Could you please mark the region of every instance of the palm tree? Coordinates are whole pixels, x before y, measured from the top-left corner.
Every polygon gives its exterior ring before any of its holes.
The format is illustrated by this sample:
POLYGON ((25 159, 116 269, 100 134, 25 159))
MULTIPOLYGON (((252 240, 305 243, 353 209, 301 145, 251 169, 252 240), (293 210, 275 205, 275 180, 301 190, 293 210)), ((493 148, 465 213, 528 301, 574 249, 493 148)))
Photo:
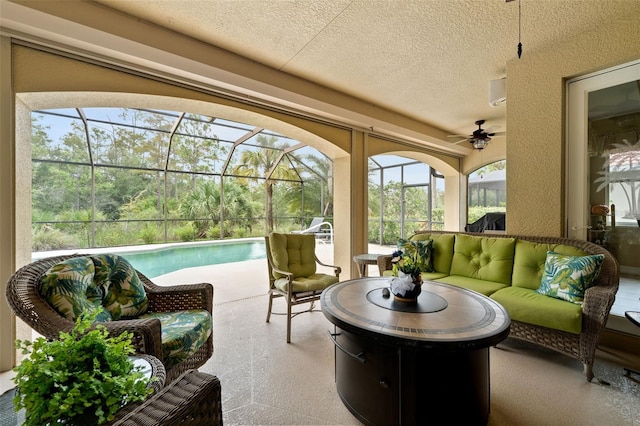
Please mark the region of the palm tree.
POLYGON ((233 168, 233 173, 240 176, 259 176, 265 178, 265 204, 266 232, 271 232, 274 228, 273 211, 273 186, 276 180, 300 181, 300 178, 295 169, 287 167, 282 163, 283 155, 283 150, 289 146, 279 141, 277 137, 260 134, 256 138, 256 142, 259 147, 255 147, 255 149, 243 151, 240 160, 241 164, 237 165, 233 168))

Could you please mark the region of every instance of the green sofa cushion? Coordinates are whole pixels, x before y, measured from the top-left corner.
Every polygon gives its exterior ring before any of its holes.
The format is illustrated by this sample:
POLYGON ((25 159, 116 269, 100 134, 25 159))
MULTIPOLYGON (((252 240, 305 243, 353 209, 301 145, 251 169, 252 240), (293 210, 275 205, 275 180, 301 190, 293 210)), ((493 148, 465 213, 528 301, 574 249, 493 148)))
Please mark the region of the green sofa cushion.
POLYGON ((486 297, 501 289, 507 287, 507 285, 489 281, 466 277, 453 275, 440 278, 434 280, 436 281, 460 287, 475 291, 484 294, 486 297))
POLYGON ((576 304, 545 296, 538 293, 534 290, 520 287, 507 287, 493 293, 490 297, 502 305, 508 312, 512 320, 541 326, 564 331, 571 333, 579 334, 582 329, 582 309, 581 305, 576 304))
POLYGON ((513 269, 512 286, 526 288, 534 290, 539 288, 544 271, 547 254, 548 251, 553 251, 561 254, 573 256, 582 256, 587 254, 578 248, 573 246, 532 242, 533 241, 519 240, 516 243, 513 269))
MULTIPOLYGON (((292 281, 293 291, 294 293, 310 291, 317 291, 322 290, 329 286, 338 282, 339 278, 333 275, 323 274, 313 274, 307 277, 300 277, 296 278, 292 281)), ((288 280, 285 278, 280 278, 275 281, 274 285, 279 289, 285 292, 288 292, 288 280)))
MULTIPOLYGON (((432 253, 431 258, 435 272, 441 273, 448 275, 450 272, 455 236, 454 234, 441 234, 420 233, 412 235, 411 240, 421 241, 428 240, 433 240, 432 253)), ((425 275, 423 273, 423 279, 425 279, 425 275)))
MULTIPOLYGON (((440 272, 422 272, 421 275, 423 281, 433 280, 437 280, 441 278, 449 276, 448 275, 448 274, 440 272)), ((394 277, 394 275, 393 271, 389 270, 385 271, 383 271, 383 277, 394 277)))
POLYGON ((104 290, 95 285, 95 267, 91 258, 82 256, 65 260, 53 266, 42 275, 39 284, 39 292, 52 308, 62 316, 71 321, 75 321, 83 311, 99 310, 96 321, 111 321, 111 315, 102 305, 104 290))
POLYGON ((493 282, 510 286, 512 277, 515 243, 515 238, 496 238, 473 236, 458 234, 455 239, 453 258, 451 266, 450 274, 493 282))
POLYGON ((547 257, 545 264, 545 271, 542 278, 540 286, 536 291, 541 294, 563 300, 578 304, 582 304, 585 292, 592 284, 599 274, 604 258, 603 254, 583 256, 568 256, 549 251, 547 257))
MULTIPOLYGON (((311 276, 316 273, 315 250, 315 236, 312 234, 291 234, 271 233, 269 239, 270 250, 273 263, 277 269, 293 273, 294 278, 311 276)), ((274 271, 273 276, 277 279, 285 277, 284 275, 274 271)))
POLYGON ((131 318, 135 318, 147 311, 148 301, 144 287, 136 271, 130 263, 124 258, 120 256, 111 254, 90 255, 95 267, 95 275, 94 280, 96 286, 103 288, 105 292, 102 304, 110 313, 113 320, 131 318))
POLYGON ((170 312, 160 312, 148 313, 140 316, 140 318, 155 318, 159 320, 161 325, 161 338, 164 358, 163 362, 166 368, 172 368, 193 355, 204 344, 211 334, 212 330, 212 316, 205 310, 186 310, 188 311, 170 312))

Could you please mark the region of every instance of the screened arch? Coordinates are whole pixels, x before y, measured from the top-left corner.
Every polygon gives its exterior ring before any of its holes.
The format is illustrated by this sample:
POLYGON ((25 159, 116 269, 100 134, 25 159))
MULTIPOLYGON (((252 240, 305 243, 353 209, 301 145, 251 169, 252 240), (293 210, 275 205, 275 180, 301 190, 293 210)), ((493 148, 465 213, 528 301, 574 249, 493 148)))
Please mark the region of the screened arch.
POLYGON ((270 229, 286 230, 299 229, 313 216, 321 215, 331 219, 333 162, 325 155, 304 143, 265 128, 197 113, 133 108, 63 108, 32 111, 32 226, 34 250, 48 250, 253 236, 261 236, 270 229))
POLYGON ((368 236, 369 242, 377 244, 396 244, 399 237, 407 237, 417 230, 444 230, 444 176, 438 171, 425 163, 405 157, 394 155, 376 155, 369 158, 369 213, 368 236))
POLYGON ((506 160, 501 160, 479 168, 470 174, 468 180, 468 198, 467 207, 468 224, 473 223, 488 213, 497 212, 506 213, 506 160))

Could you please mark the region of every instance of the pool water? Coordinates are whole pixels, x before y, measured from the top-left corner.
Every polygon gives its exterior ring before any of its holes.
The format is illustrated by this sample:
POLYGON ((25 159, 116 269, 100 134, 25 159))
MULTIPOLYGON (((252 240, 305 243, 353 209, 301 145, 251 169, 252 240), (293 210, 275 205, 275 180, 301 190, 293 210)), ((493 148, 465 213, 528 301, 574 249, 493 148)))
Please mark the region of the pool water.
POLYGON ((244 241, 242 242, 219 242, 203 245, 188 245, 157 249, 143 252, 119 253, 148 278, 152 278, 185 268, 236 262, 266 258, 265 241, 244 241))

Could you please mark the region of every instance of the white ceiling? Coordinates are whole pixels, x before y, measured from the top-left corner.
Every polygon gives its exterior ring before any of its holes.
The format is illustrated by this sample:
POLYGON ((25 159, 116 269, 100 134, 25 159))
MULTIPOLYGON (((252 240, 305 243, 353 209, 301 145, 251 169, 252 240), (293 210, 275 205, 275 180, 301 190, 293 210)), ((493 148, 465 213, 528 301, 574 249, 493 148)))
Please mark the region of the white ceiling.
MULTIPOLYGON (((490 107, 488 103, 489 81, 506 76, 506 61, 515 57, 518 41, 518 1, 490 0, 315 0, 300 1, 246 0, 186 1, 182 0, 98 0, 105 5, 228 50, 274 68, 312 81, 395 111, 452 133, 468 134, 476 128, 474 122, 479 119, 487 120, 486 126, 501 126, 500 131, 506 131, 505 106, 490 107)), ((639 11, 638 0, 521 0, 521 38, 524 55, 603 22, 619 19, 631 10, 639 11)))
POLYGON ((285 73, 300 77, 415 119, 452 134, 468 134, 477 128, 473 123, 479 119, 486 119, 485 127, 500 126, 499 131, 508 131, 505 119, 507 105, 489 107, 489 81, 507 76, 506 62, 517 57, 519 4, 521 8, 521 39, 523 46, 523 57, 556 42, 603 23, 640 13, 640 1, 634 0, 425 0, 96 0, 102 5, 222 48, 285 73))

